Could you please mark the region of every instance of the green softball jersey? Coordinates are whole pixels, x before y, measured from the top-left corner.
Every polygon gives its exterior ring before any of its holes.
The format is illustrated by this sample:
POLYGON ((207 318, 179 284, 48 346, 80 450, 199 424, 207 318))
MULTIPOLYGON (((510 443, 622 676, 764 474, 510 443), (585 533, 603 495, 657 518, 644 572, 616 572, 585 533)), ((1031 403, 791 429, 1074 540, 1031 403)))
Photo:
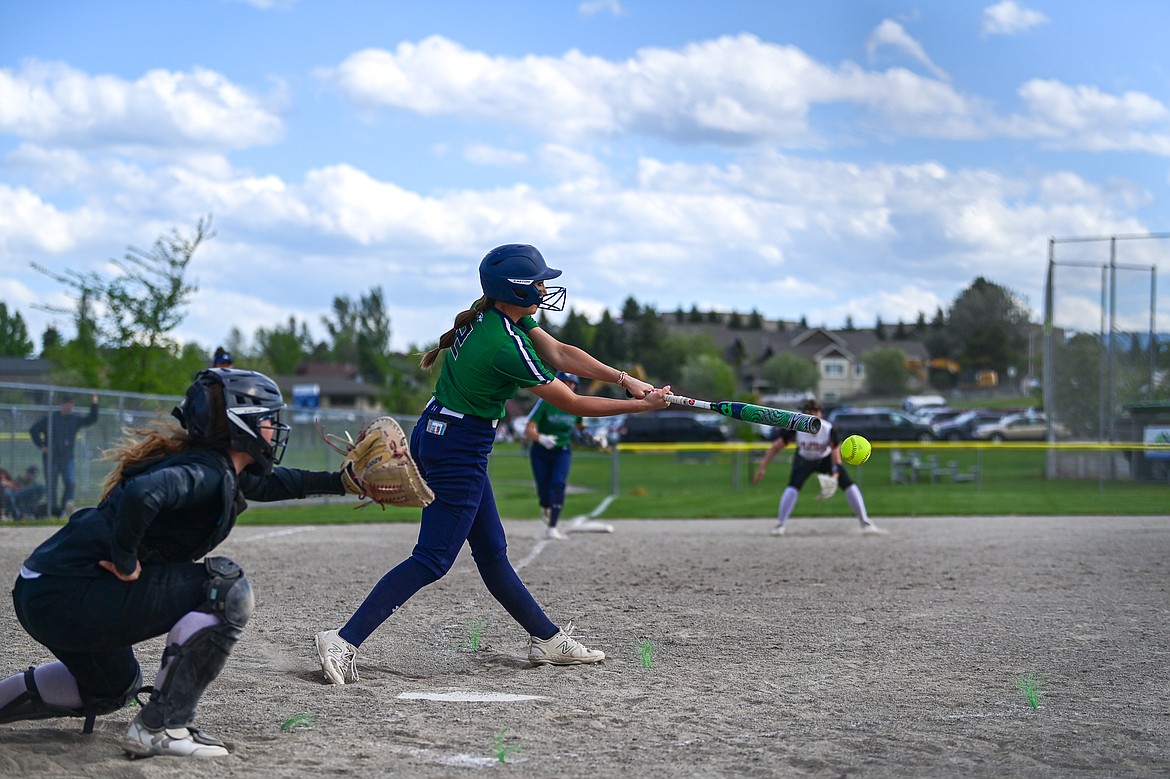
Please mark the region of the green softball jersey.
POLYGON ((528 417, 528 422, 535 422, 539 433, 553 435, 556 439, 557 446, 565 446, 570 444, 572 432, 583 421, 581 417, 562 410, 546 402, 542 399, 538 399, 536 404, 528 417))
POLYGON ((539 326, 531 316, 525 316, 516 324, 498 309, 493 308, 478 315, 473 323, 458 330, 454 342, 444 359, 434 393, 436 400, 449 409, 474 416, 498 420, 505 416, 505 402, 516 394, 518 388, 545 385, 554 379, 554 373, 543 365, 530 340, 528 331, 539 326))

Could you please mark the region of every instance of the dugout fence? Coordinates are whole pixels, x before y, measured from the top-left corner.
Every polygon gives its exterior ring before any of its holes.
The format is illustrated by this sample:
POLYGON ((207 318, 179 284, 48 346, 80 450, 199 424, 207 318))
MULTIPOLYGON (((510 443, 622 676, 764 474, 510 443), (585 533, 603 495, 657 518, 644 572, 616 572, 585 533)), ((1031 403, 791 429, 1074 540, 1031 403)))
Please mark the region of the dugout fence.
MULTIPOLYGON (((74 400, 74 414, 83 417, 88 414, 92 396, 98 395, 98 420, 78 430, 74 451, 76 485, 75 506, 93 505, 99 497, 102 483, 110 470, 110 464, 102 458, 102 452, 114 446, 121 439, 124 430, 139 428, 170 417, 170 411, 182 400, 180 396, 133 393, 65 386, 0 383, 0 466, 15 476, 24 474, 31 465, 38 469, 38 484, 46 485, 57 476, 55 463, 34 446, 30 430, 39 419, 47 418, 50 439, 55 415, 66 398, 74 400)), ((314 470, 336 469, 340 457, 323 442, 317 433, 314 419, 319 418, 326 430, 343 436, 346 430, 354 434, 380 414, 376 412, 323 408, 308 410, 292 408, 287 416, 291 429, 288 448, 282 464, 314 470)), ((407 431, 412 427, 417 417, 394 415, 407 431)))

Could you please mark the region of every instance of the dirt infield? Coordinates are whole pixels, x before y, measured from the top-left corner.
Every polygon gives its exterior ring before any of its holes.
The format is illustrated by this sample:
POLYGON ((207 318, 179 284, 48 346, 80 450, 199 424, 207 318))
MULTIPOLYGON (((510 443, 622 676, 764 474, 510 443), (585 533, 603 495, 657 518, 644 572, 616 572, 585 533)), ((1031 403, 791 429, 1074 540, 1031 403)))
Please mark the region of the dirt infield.
MULTIPOLYGON (((336 688, 323 683, 311 642, 313 632, 341 624, 380 575, 410 552, 416 528, 406 525, 238 529, 220 550, 244 565, 258 593, 258 609, 227 669, 204 699, 199 723, 234 744, 233 756, 212 762, 159 758, 129 762, 117 747, 133 710, 104 717, 93 737, 80 736, 79 721, 55 720, 0 726, 0 777, 438 777, 504 774, 535 777, 898 776, 1166 776, 1170 766, 1170 518, 888 518, 888 536, 861 537, 852 520, 795 518, 785 538, 768 537, 769 520, 619 521, 613 535, 575 535, 565 543, 536 541, 536 522, 508 522, 512 561, 554 620, 569 621, 610 656, 600 667, 530 668, 523 633, 485 591, 466 549, 449 576, 419 594, 375 633, 359 653, 360 683, 336 688), (1017 684, 1029 675, 1041 683, 1036 709, 1017 684), (534 696, 526 700, 457 700, 475 696, 534 696), (479 619, 484 625, 479 650, 469 648, 479 619), (312 722, 281 729, 296 714, 312 722), (443 692, 456 700, 427 700, 443 692)), ((20 630, 8 599, 0 603, 1 675, 50 658, 20 630)), ((0 570, 13 577, 26 553, 52 528, 0 527, 0 570)), ((149 679, 158 664, 161 640, 138 652, 149 679)))

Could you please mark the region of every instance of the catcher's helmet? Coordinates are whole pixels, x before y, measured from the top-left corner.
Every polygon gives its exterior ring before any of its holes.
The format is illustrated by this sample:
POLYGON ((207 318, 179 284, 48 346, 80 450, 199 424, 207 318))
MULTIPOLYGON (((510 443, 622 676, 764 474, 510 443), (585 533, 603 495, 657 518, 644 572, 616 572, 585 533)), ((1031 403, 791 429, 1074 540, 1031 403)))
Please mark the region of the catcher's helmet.
POLYGON ((481 288, 486 296, 494 300, 522 307, 536 305, 540 308, 555 311, 563 310, 565 301, 565 287, 547 287, 543 295, 537 291, 535 283, 555 278, 561 275, 562 271, 548 267, 541 253, 534 246, 523 244, 507 244, 491 250, 480 263, 481 288))
POLYGON ((581 384, 578 376, 572 373, 564 371, 558 371, 555 375, 555 377, 563 382, 571 382, 577 385, 581 384))
POLYGON ((290 427, 280 422, 280 411, 286 407, 279 388, 269 377, 255 371, 221 368, 200 371, 188 389, 184 400, 172 412, 194 442, 218 448, 237 450, 251 455, 254 461, 245 470, 258 475, 268 474, 282 459, 287 443, 290 427), (271 443, 264 439, 259 426, 262 420, 270 420, 275 431, 271 443))

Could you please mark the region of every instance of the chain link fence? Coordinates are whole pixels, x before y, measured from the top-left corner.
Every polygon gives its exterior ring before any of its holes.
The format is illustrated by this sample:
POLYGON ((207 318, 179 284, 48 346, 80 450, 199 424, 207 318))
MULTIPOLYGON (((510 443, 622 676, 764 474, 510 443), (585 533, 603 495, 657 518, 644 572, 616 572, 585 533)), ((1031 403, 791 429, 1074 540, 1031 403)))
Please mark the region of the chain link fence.
MULTIPOLYGON (((96 504, 104 480, 112 466, 101 454, 116 445, 127 431, 172 419, 169 412, 183 399, 178 396, 155 395, 61 386, 0 383, 0 467, 18 480, 32 468, 36 468, 35 485, 44 486, 33 515, 48 516, 65 510, 62 478, 70 466, 76 476, 72 502, 76 507, 96 504), (98 402, 96 420, 79 428, 75 439, 71 466, 45 454, 34 442, 32 430, 43 419, 45 434, 50 442, 61 434, 62 404, 71 399, 75 421, 87 421, 94 397, 98 402)), ((336 470, 341 457, 326 445, 317 432, 315 419, 328 431, 343 437, 346 431, 354 435, 379 413, 346 409, 290 409, 285 418, 291 426, 289 444, 282 465, 313 470, 336 470)), ((414 426, 417 416, 393 415, 407 432, 414 426)))

